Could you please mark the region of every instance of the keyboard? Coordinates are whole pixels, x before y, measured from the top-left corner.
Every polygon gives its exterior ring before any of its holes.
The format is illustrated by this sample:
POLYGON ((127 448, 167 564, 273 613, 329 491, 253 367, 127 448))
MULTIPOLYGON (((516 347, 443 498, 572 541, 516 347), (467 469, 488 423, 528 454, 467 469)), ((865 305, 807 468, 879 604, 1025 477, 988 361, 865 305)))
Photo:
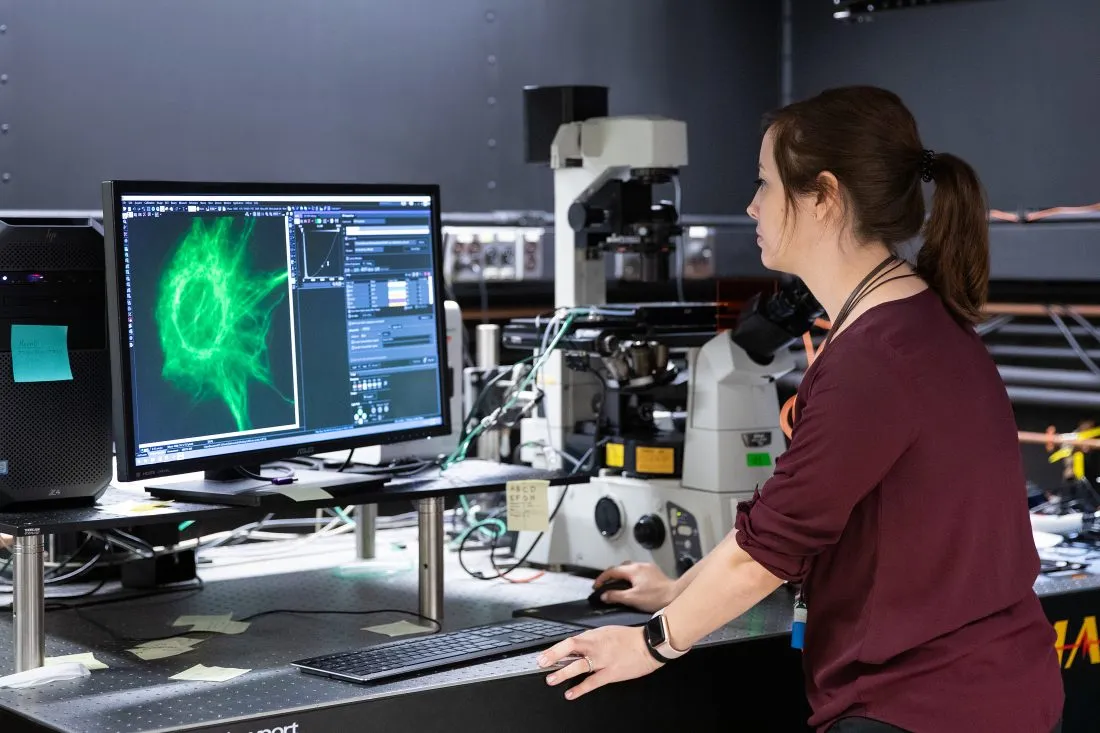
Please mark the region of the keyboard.
POLYGON ((517 653, 543 649, 586 630, 576 625, 537 619, 522 619, 422 637, 397 640, 355 651, 331 654, 293 662, 293 666, 304 672, 359 683, 375 682, 509 656, 517 653))

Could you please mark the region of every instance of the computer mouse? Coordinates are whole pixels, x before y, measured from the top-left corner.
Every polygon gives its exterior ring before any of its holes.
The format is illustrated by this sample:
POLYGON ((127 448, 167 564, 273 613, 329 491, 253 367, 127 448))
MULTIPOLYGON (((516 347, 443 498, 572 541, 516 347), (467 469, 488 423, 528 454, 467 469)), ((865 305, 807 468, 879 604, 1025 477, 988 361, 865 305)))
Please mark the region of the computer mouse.
POLYGON ((622 579, 612 579, 602 584, 598 587, 589 595, 588 600, 589 605, 594 608, 608 608, 620 605, 621 604, 607 603, 600 598, 602 594, 608 591, 616 591, 627 590, 633 586, 628 580, 622 579))

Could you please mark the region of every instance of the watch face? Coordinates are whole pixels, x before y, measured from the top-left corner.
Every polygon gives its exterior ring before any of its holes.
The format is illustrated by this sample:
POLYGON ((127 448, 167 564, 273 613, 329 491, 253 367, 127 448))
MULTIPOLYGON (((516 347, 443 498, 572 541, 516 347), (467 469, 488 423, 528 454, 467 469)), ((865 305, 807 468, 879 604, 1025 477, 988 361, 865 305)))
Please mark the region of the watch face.
POLYGON ((646 623, 645 630, 647 641, 650 646, 654 648, 659 647, 667 641, 665 633, 665 628, 662 616, 655 616, 646 623))

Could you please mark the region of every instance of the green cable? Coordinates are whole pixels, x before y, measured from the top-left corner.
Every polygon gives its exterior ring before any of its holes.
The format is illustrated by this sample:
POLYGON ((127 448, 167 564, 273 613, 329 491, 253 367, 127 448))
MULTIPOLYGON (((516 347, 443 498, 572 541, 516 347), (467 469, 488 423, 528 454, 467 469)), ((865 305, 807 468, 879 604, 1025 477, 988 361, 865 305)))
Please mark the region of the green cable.
POLYGON ((494 525, 498 527, 499 531, 496 537, 507 533, 507 526, 503 520, 496 518, 490 518, 482 520, 467 528, 457 537, 451 543, 452 548, 459 546, 469 535, 475 531, 486 529, 488 525, 494 525))
MULTIPOLYGON (((539 359, 506 404, 496 411, 498 415, 512 408, 518 400, 520 395, 533 381, 571 325, 577 315, 584 311, 577 309, 572 309, 568 314, 558 332, 539 359)), ((441 470, 445 470, 455 464, 465 459, 470 445, 480 434, 489 427, 484 419, 471 432, 441 464, 441 470)))

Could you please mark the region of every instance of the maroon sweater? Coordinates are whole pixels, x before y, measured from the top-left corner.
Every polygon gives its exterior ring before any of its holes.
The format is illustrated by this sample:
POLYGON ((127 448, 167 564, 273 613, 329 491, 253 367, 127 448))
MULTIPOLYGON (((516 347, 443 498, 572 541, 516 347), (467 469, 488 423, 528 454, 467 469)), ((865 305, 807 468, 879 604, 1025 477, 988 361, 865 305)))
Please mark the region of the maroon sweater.
POLYGON ((778 459, 774 476, 737 512, 737 544, 777 577, 802 585, 808 609, 803 657, 813 726, 822 731, 841 717, 859 714, 918 733, 1048 733, 1061 715, 1063 691, 1053 631, 1032 588, 1040 570, 1026 507, 1025 482, 1013 412, 997 369, 974 330, 957 325, 933 290, 871 308, 838 334, 807 371, 798 390, 795 425, 789 449, 778 459))

